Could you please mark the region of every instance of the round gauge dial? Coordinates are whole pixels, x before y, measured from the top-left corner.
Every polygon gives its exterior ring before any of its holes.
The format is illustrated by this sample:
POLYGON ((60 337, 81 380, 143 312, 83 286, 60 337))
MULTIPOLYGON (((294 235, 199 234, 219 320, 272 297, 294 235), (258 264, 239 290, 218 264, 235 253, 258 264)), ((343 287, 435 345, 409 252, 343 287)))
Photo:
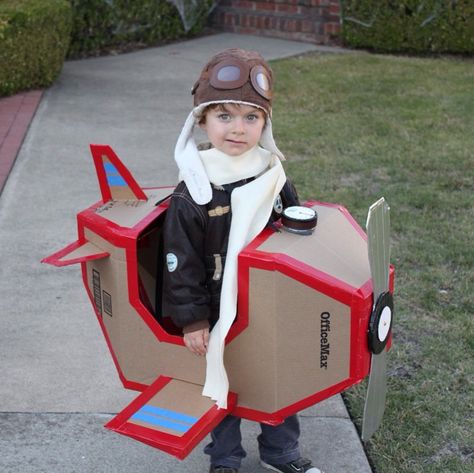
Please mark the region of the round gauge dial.
POLYGON ((311 234, 313 231, 317 223, 317 214, 315 210, 311 208, 302 206, 291 206, 283 210, 282 217, 282 223, 284 228, 290 232, 304 234, 311 234))

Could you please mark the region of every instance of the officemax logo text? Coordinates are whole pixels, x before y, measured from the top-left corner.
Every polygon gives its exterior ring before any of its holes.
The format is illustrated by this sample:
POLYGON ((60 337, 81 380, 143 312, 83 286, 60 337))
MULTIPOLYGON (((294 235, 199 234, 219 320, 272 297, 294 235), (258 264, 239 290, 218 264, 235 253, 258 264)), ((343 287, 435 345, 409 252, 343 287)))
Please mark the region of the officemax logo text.
POLYGON ((320 325, 321 329, 320 342, 320 368, 324 369, 328 369, 328 361, 330 353, 330 344, 328 338, 329 333, 331 328, 331 314, 328 312, 322 312, 320 316, 320 325))

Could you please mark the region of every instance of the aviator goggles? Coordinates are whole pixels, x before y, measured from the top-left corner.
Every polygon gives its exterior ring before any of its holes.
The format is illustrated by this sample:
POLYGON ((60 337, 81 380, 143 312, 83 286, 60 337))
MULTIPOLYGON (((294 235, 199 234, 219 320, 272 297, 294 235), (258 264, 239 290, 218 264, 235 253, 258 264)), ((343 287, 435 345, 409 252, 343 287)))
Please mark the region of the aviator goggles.
POLYGON ((250 68, 248 64, 235 58, 224 60, 213 66, 209 74, 210 75, 209 82, 212 87, 221 90, 228 90, 237 89, 241 87, 250 80, 252 86, 256 92, 267 100, 271 100, 272 96, 271 79, 269 72, 261 65, 256 65, 250 68))

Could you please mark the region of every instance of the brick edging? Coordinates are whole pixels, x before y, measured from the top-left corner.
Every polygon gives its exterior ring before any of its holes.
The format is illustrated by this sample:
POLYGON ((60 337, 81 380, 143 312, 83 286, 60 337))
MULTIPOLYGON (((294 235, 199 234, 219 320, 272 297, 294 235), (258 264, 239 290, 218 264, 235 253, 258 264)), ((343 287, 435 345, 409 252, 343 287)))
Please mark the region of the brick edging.
POLYGON ((35 90, 24 92, 10 97, 0 98, 0 193, 1 193, 16 159, 29 127, 43 95, 43 90, 35 90))

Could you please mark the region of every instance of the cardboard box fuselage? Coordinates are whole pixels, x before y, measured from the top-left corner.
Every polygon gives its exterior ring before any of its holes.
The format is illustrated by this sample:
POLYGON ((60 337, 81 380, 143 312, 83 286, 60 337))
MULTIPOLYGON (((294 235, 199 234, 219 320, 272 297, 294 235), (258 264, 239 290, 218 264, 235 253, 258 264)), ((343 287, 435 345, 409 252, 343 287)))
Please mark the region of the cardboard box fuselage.
MULTIPOLYGON (((342 206, 318 202, 308 202, 318 212, 318 224, 312 235, 300 235, 266 229, 239 254, 238 315, 226 340, 225 364, 230 380, 230 391, 237 393, 237 404, 231 413, 245 418, 273 424, 279 423, 286 417, 331 396, 364 379, 369 372, 371 355, 367 345, 367 330, 373 303, 373 299, 365 233, 342 206)), ((105 204, 100 202, 78 214, 79 240, 86 240, 108 253, 110 257, 82 262, 83 280, 122 381, 125 387, 142 391, 161 375, 203 386, 205 374, 205 358, 194 356, 184 346, 182 338, 169 319, 160 317, 159 285, 161 228, 169 201, 154 205, 171 192, 169 188, 146 189, 147 201, 112 201, 105 204)), ((393 288, 393 269, 389 281, 393 288)))

